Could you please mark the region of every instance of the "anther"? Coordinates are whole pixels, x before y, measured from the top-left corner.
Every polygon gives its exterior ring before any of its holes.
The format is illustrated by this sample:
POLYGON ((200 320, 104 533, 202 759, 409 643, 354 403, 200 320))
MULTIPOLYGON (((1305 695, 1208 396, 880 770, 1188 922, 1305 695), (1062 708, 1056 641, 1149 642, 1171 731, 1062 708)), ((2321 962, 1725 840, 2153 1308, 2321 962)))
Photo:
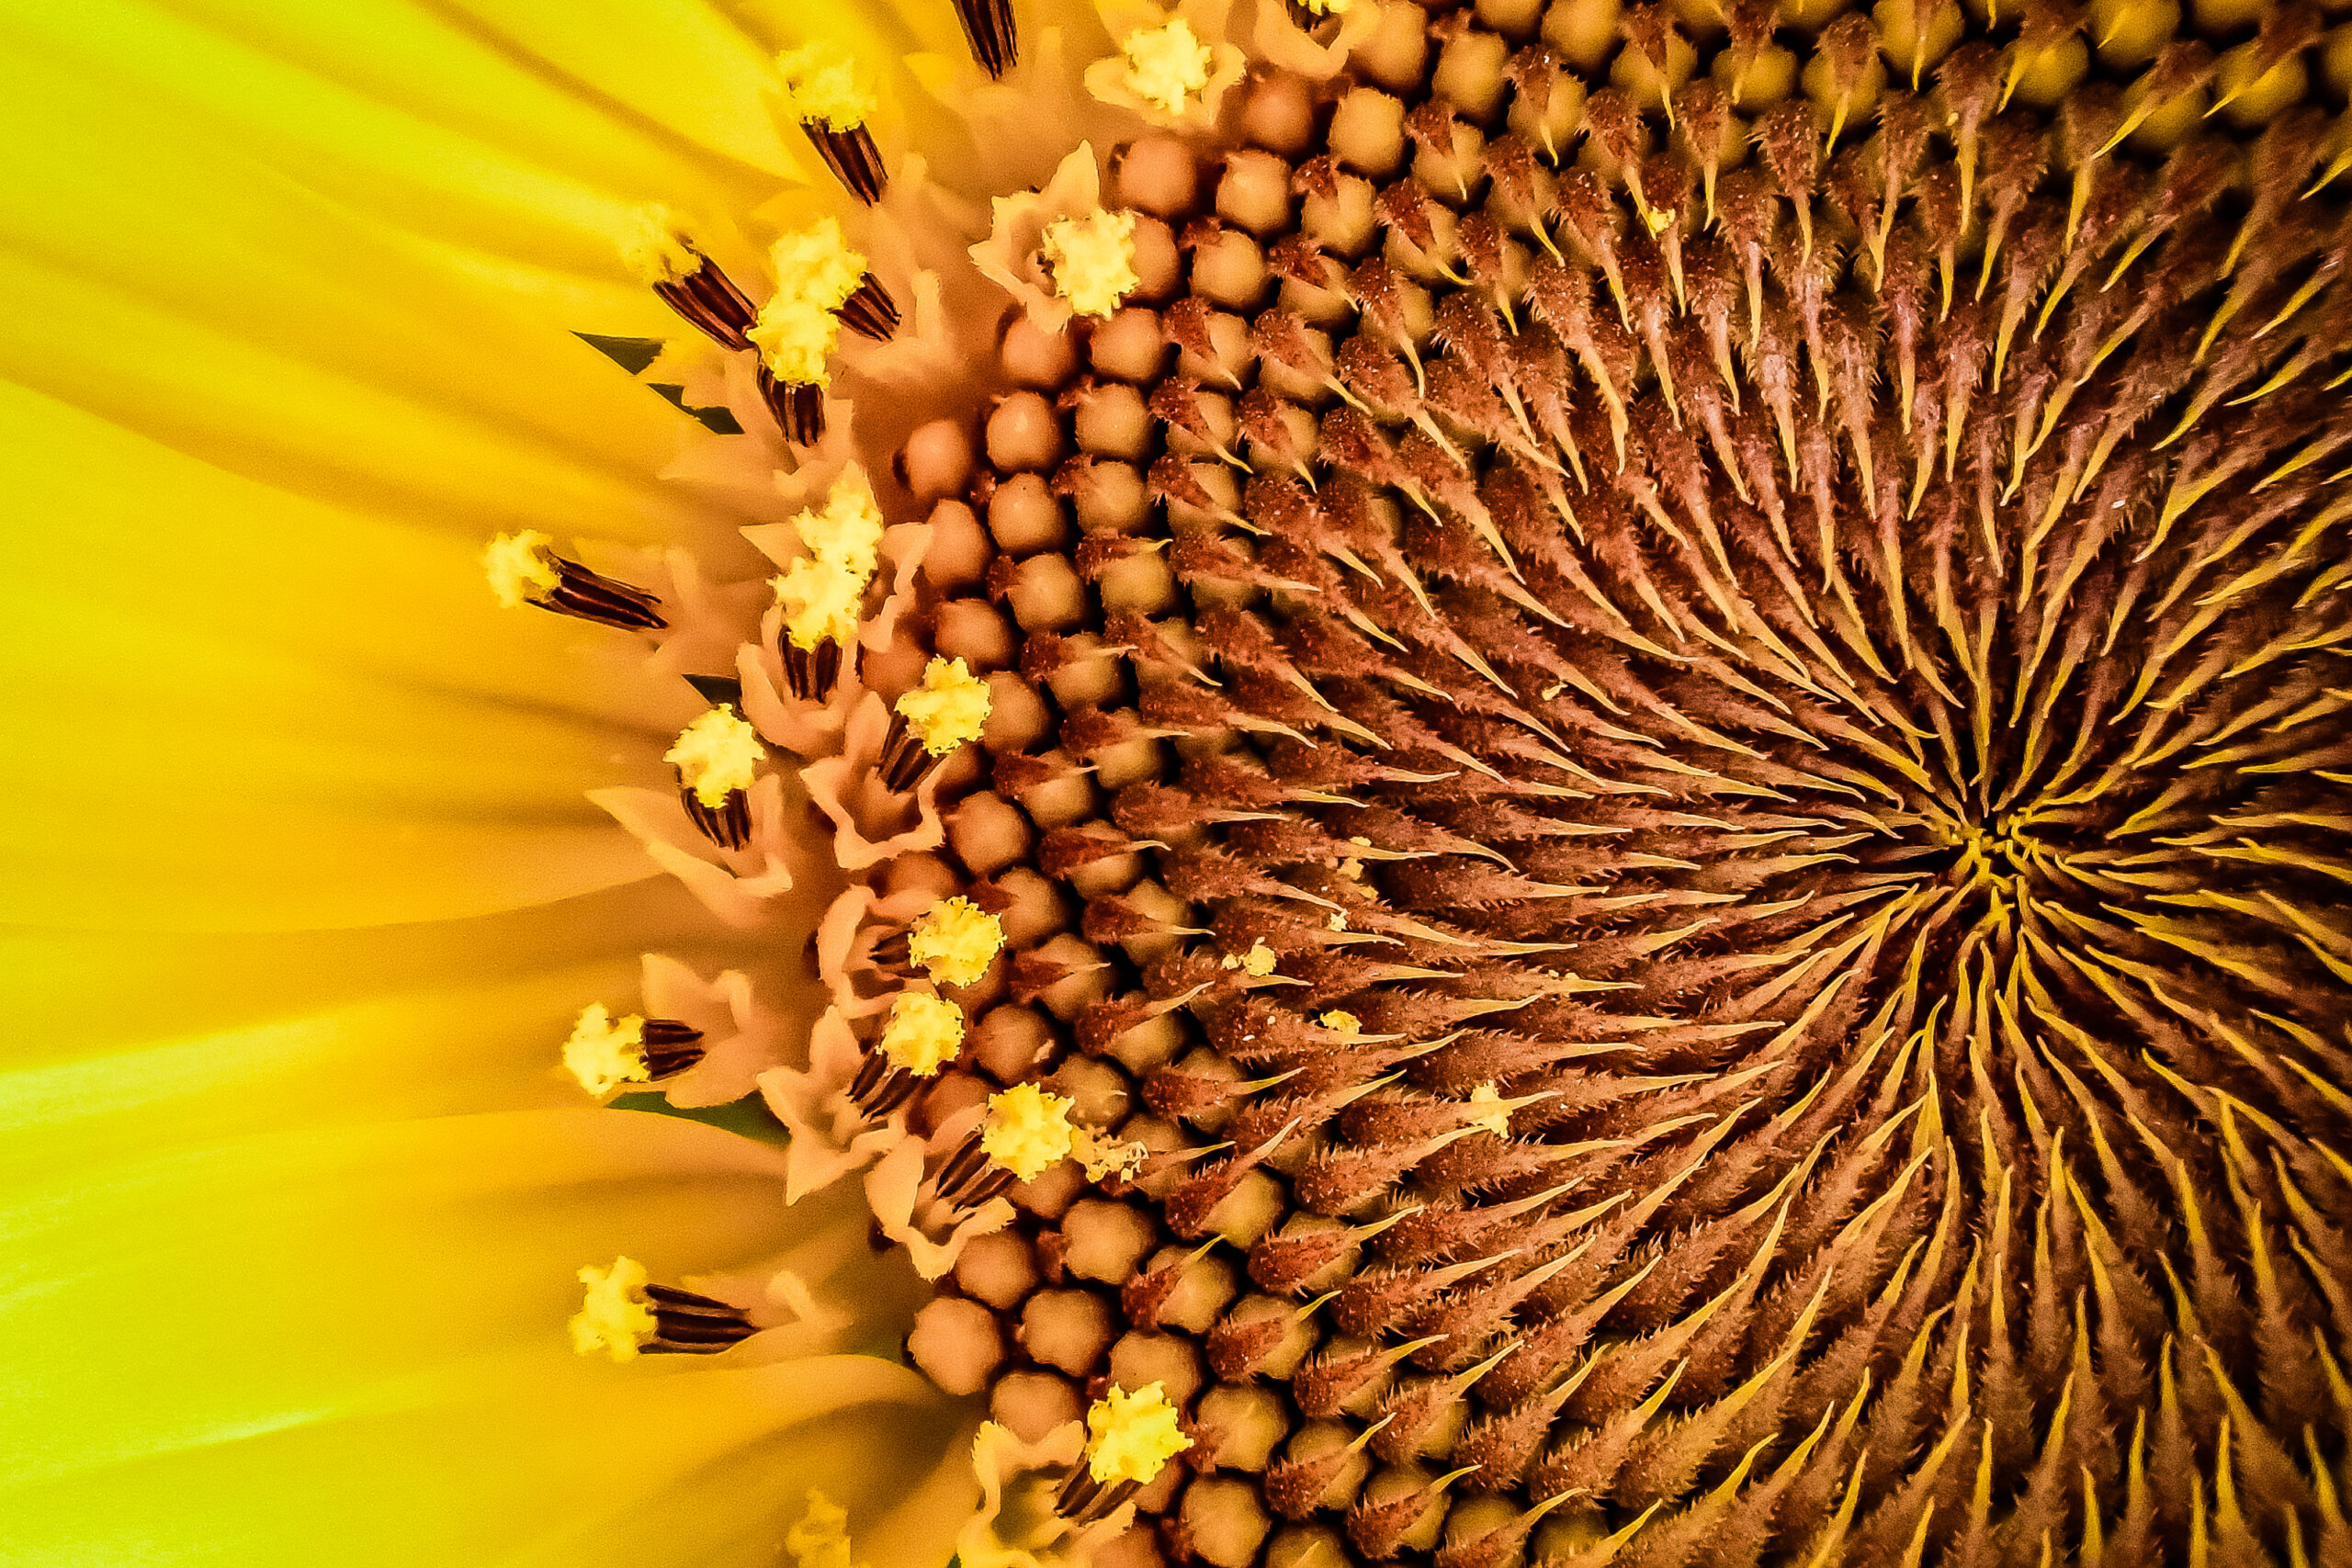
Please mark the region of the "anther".
POLYGON ((643 1353, 712 1354, 728 1348, 756 1332, 742 1310, 706 1296, 662 1285, 648 1285, 644 1292, 651 1303, 656 1326, 655 1337, 640 1347, 643 1353))
POLYGON ((599 574, 555 553, 547 536, 533 529, 496 536, 484 549, 481 561, 492 590, 502 606, 511 608, 528 604, 620 629, 656 630, 668 625, 656 608, 662 601, 651 593, 599 574))
POLYGON ((872 953, 878 967, 909 976, 918 967, 939 986, 967 987, 979 982, 1004 944, 1003 928, 998 917, 966 897, 956 896, 940 899, 904 928, 879 940, 872 953))
POLYGON ((1012 0, 956 0, 956 8, 975 60, 991 79, 1001 79, 1018 60, 1018 45, 1012 0))
POLYGON ((1098 209, 1082 217, 1059 219, 1045 226, 1040 242, 1040 254, 1053 278, 1057 295, 1068 301, 1075 313, 1107 320, 1117 312, 1127 295, 1139 287, 1141 279, 1134 265, 1136 215, 1132 211, 1098 209))
POLYGON ((694 1067, 704 1056, 703 1032, 683 1021, 628 1015, 615 1021, 600 1002, 584 1008, 562 1050, 563 1065, 589 1093, 601 1097, 624 1084, 655 1082, 694 1067))
POLYGON ((715 1299, 667 1286, 650 1284, 644 1265, 622 1256, 608 1268, 582 1267, 577 1274, 586 1292, 582 1310, 569 1321, 574 1352, 584 1356, 603 1352, 618 1364, 642 1354, 711 1354, 727 1349, 757 1331, 743 1310, 715 1299))
POLYGON ((897 319, 896 308, 869 275, 864 255, 848 247, 836 220, 829 217, 776 239, 770 254, 779 287, 743 335, 762 352, 756 385, 790 442, 806 446, 821 439, 824 426, 823 391, 829 381, 827 360, 853 299, 857 299, 853 325, 868 335, 888 336, 897 319))
POLYGON ((791 107, 821 158, 851 193, 867 206, 877 202, 885 192, 887 177, 878 149, 865 123, 875 109, 875 94, 858 82, 852 61, 839 50, 820 42, 778 55, 775 65, 786 83, 791 107))
POLYGON ((1131 1393, 1114 1383, 1087 1413, 1088 1438, 1080 1466, 1072 1470, 1057 1495, 1056 1508, 1065 1518, 1082 1525, 1107 1516, 1158 1477, 1169 1460, 1193 1447, 1193 1440, 1179 1428, 1178 1413, 1167 1398, 1163 1382, 1152 1382, 1131 1393))
POLYGON ((789 689, 797 699, 821 704, 831 700, 844 663, 854 660, 855 636, 866 581, 838 562, 811 558, 793 561, 784 575, 772 580, 782 617, 778 651, 789 689))
POLYGON ((1068 1117, 1073 1100, 1024 1082, 990 1096, 981 1123, 951 1152, 932 1179, 933 1190, 941 1201, 956 1210, 973 1210, 1019 1181, 1030 1180, 1069 1156, 1075 1138, 1068 1117))
POLYGON ((625 265, 680 316, 728 351, 740 351, 751 346, 748 334, 758 314, 749 297, 683 234, 664 208, 646 208, 639 215, 636 231, 623 239, 620 246, 625 265))
POLYGON ((752 828, 747 793, 764 751, 754 728, 726 704, 706 711, 688 725, 662 760, 676 767, 685 810, 698 830, 714 842, 730 850, 741 849, 749 840, 752 828))
POLYGON ((990 711, 989 685, 971 674, 964 660, 933 658, 926 668, 922 685, 899 697, 883 746, 878 773, 887 789, 902 794, 916 787, 947 755, 981 734, 990 711))

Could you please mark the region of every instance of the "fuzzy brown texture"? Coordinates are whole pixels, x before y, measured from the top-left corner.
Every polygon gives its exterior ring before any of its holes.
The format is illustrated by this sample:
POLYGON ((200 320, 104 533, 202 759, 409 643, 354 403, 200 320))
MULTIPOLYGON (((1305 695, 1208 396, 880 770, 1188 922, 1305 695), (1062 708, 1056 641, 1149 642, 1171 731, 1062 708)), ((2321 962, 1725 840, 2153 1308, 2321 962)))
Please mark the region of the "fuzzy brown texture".
POLYGON ((1131 1181, 1028 1183, 1013 1233, 974 1247, 944 1287, 995 1314, 1002 1410, 1075 1410, 1114 1381, 1163 1380, 1199 1441, 1139 1502, 1119 1563, 1415 1560, 1445 1568, 2344 1562, 2352 1331, 2352 728, 2350 551, 2352 221, 2328 176, 2344 141, 2323 98, 2208 117, 2233 47, 2314 61, 2311 16, 2101 55, 2052 99, 2025 68, 2087 24, 2050 0, 1971 19, 1913 75, 1883 29, 1940 41, 1933 4, 1859 14, 1636 6, 1432 11, 1423 51, 1381 34, 1334 84, 1266 83, 1270 149, 1198 148, 1201 196, 1173 211, 1193 291, 1079 333, 1064 384, 1007 402, 974 443, 999 461, 971 492, 995 557, 929 624, 977 647, 982 622, 1041 720, 990 742, 995 791, 951 812, 951 845, 993 889, 1023 889, 989 1072, 1079 1095, 1080 1118, 1150 1151, 1131 1181), (1213 216, 1223 175, 1291 165, 1288 213, 1213 216), (1800 82, 1758 89, 1766 50, 1791 51, 1800 82))

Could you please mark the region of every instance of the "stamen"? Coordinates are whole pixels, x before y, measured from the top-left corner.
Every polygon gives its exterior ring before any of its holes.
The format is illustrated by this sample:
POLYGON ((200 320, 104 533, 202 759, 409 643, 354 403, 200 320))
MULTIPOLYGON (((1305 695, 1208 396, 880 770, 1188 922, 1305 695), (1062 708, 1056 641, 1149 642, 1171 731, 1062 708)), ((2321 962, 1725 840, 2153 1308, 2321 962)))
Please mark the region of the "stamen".
POLYGON ((878 1121, 886 1118, 913 1097, 921 1085, 917 1076, 897 1066, 888 1055, 877 1051, 866 1054, 847 1091, 847 1096, 868 1118, 878 1121))
POLYGON ((552 551, 548 536, 533 529, 496 536, 483 550, 484 572, 500 604, 510 609, 526 604, 619 629, 662 630, 668 624, 656 608, 661 602, 656 595, 599 574, 552 551))
POLYGON ((640 210, 638 230, 621 239, 620 248, 624 264, 680 315, 727 351, 740 351, 750 346, 747 334, 757 315, 750 298, 684 235, 666 209, 656 206, 640 210))
POLYGON ((954 897, 940 900, 918 918, 907 931, 907 957, 924 969, 935 985, 965 987, 978 983, 1003 945, 1005 936, 1000 919, 966 897, 954 897))
POLYGON ((1017 62, 1019 46, 1011 0, 956 0, 956 7, 975 60, 991 79, 1001 80, 1017 62))
POLYGON ((849 302, 856 297, 858 331, 887 337, 897 322, 896 307, 867 273, 865 257, 846 245, 837 221, 830 217, 779 237, 770 251, 779 287, 744 335, 762 351, 758 387, 789 440, 805 446, 821 439, 824 428, 822 390, 831 382, 827 364, 849 302))
POLYGON ((884 746, 878 772, 886 787, 895 793, 910 791, 943 759, 968 740, 978 739, 987 722, 991 703, 987 684, 971 674, 963 658, 933 658, 926 667, 922 685, 899 697, 884 746))
POLYGON ((743 1310, 706 1296, 662 1285, 647 1285, 645 1292, 651 1303, 657 1329, 654 1338, 640 1348, 647 1354, 713 1354, 728 1348, 756 1332, 743 1310))
POLYGON ((765 363, 760 365, 755 377, 756 386, 789 443, 809 447, 821 440, 825 430, 822 385, 779 379, 765 363))
POLYGON ((1135 212, 1098 210, 1080 218, 1061 219, 1045 226, 1041 243, 1041 253, 1052 275, 1057 295, 1069 301, 1076 313, 1107 320, 1116 313, 1126 296, 1139 286, 1141 280, 1134 265, 1135 212))
POLYGON ((965 1031, 965 1015, 959 1005, 921 991, 905 991, 896 998, 876 1050, 896 1066, 920 1078, 931 1077, 959 1054, 965 1031))
POLYGON ((1192 95, 1204 91, 1211 77, 1214 51, 1199 39, 1182 17, 1174 17, 1159 28, 1135 29, 1119 41, 1128 60, 1123 82, 1129 92, 1172 116, 1182 114, 1192 95))
POLYGON ((646 1083, 673 1076, 697 1064, 703 1058, 702 1031, 677 1020, 647 1020, 632 1014, 615 1021, 601 1002, 584 1008, 562 1050, 563 1065, 590 1094, 602 1097, 625 1083, 646 1083))
POLYGON ((875 342, 887 342, 893 336, 902 318, 899 307, 876 276, 869 270, 842 306, 841 318, 844 325, 875 342))
POLYGON ((582 1267, 576 1276, 586 1290, 582 1308, 569 1322, 574 1353, 585 1356, 603 1352, 616 1363, 627 1363, 641 1354, 710 1354, 724 1350, 756 1332, 743 1310, 714 1299, 667 1286, 649 1284, 647 1270, 637 1261, 623 1255, 608 1268, 582 1267))
POLYGON ((887 186, 887 175, 876 143, 865 124, 876 106, 874 92, 857 80, 853 61, 836 47, 819 42, 777 55, 775 64, 786 82, 791 108, 820 154, 849 191, 867 206, 879 201, 887 186))
POLYGON ((1022 1083, 991 1096, 979 1135, 980 1146, 993 1162, 1020 1180, 1030 1180, 1069 1156, 1073 1139, 1069 1113, 1074 1102, 1070 1099, 1046 1091, 1033 1083, 1022 1083))
POLYGON ((1177 1411, 1168 1399, 1163 1382, 1155 1380, 1130 1393, 1115 1383, 1088 1410, 1084 1466, 1069 1472, 1057 1499, 1057 1511, 1080 1525, 1104 1517, 1159 1477, 1169 1460, 1194 1446, 1179 1427, 1177 1411))
POLYGON ((751 827, 747 795, 764 751, 754 728, 726 704, 708 710, 689 724, 662 760, 677 768, 684 802, 690 818, 705 836, 727 849, 741 849, 749 841, 751 827))
POLYGON ((793 695, 804 701, 821 703, 830 700, 845 659, 853 656, 866 579, 837 561, 814 557, 793 560, 785 574, 771 580, 783 617, 779 652, 793 695))

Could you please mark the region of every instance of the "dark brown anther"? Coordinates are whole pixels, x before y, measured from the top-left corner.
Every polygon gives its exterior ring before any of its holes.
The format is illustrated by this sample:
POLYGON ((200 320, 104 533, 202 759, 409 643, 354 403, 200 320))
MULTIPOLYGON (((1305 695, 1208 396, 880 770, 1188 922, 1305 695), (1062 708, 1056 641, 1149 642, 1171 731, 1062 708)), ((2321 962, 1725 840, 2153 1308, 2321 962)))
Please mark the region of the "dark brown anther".
POLYGON ((956 0, 956 8, 976 61, 991 79, 1001 79, 1018 60, 1018 43, 1012 0, 956 0))
POLYGON ((842 306, 839 314, 842 325, 874 341, 886 342, 891 338, 902 318, 899 307, 876 276, 869 270, 842 306))
POLYGON ((542 608, 620 629, 650 630, 665 628, 667 623, 656 607, 662 603, 656 595, 613 579, 607 578, 567 558, 547 551, 545 558, 560 580, 545 597, 531 600, 542 608))
POLYGON ((1014 1173, 992 1162, 984 1149, 977 1129, 950 1153, 933 1176, 932 1184, 939 1200, 953 1208, 967 1211, 975 1209, 1015 1184, 1014 1173))
POLYGON ((1085 1525, 1106 1517, 1141 1490, 1140 1484, 1132 1481, 1119 1481, 1106 1484, 1096 1481, 1083 1461, 1069 1472, 1057 1496, 1056 1511, 1074 1524, 1085 1525))
POLYGON ((696 253, 696 269, 674 281, 652 285, 655 292, 678 314, 728 351, 742 351, 752 346, 747 333, 757 319, 757 310, 749 298, 711 261, 696 253))
POLYGON ((725 849, 741 850, 748 844, 751 834, 751 822, 747 794, 741 790, 730 791, 718 807, 706 806, 693 788, 682 785, 682 799, 690 821, 707 839, 725 849))
POLYGON ((656 1336, 639 1348, 646 1354, 714 1354, 729 1348, 757 1332, 742 1310, 706 1296, 662 1285, 648 1285, 644 1290, 655 1315, 656 1336))
POLYGON ((656 1081, 679 1074, 698 1064, 704 1056, 703 1032, 679 1020, 651 1019, 642 1023, 640 1043, 650 1078, 656 1081))
POLYGON ((912 978, 914 967, 911 958, 910 931, 904 928, 880 937, 870 950, 869 959, 876 969, 905 978, 912 978))
POLYGON ((915 788, 944 757, 931 752, 915 734, 903 715, 893 712, 876 771, 887 790, 902 795, 915 788))
POLYGON ((911 1099, 921 1085, 916 1076, 898 1066, 880 1052, 868 1050, 848 1090, 848 1098, 871 1118, 878 1121, 888 1117, 911 1099))
POLYGON ((757 387, 778 423, 787 441, 799 446, 813 446, 821 439, 825 427, 823 388, 812 383, 778 381, 763 364, 757 369, 757 387))
POLYGON ((887 188, 888 176, 877 147, 869 130, 862 124, 836 130, 819 120, 804 120, 803 128, 821 158, 849 191, 866 206, 878 202, 887 188))
POLYGON ((843 646, 831 637, 821 639, 814 649, 802 649, 786 636, 779 640, 779 657, 792 694, 798 700, 821 704, 831 701, 845 661, 843 646))

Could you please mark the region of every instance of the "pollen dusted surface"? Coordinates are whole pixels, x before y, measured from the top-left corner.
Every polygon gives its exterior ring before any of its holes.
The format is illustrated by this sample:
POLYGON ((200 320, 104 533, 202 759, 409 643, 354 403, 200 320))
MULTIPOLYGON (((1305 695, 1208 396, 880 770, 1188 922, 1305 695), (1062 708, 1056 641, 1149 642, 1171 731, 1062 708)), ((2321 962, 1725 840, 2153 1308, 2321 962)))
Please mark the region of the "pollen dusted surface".
MULTIPOLYGON (((968 1016, 960 1053, 869 1124, 930 1139, 926 1180, 1011 1204, 1001 1229, 961 1206, 912 1354, 1025 1445, 1048 1445, 1112 1390, 1159 1389, 1187 1444, 1114 1495, 1135 1522, 1089 1549, 1098 1568, 1323 1568, 1394 1560, 1453 1568, 2352 1562, 2341 1503, 2352 1423, 2352 228, 2339 90, 2316 79, 2317 12, 2141 4, 1652 6, 1392 6, 1327 83, 1261 68, 1230 96, 1224 141, 1141 133, 1112 161, 1102 207, 1133 216, 1135 283, 1055 334, 1011 311, 989 408, 945 447, 918 431, 899 473, 934 524, 895 707, 944 766, 939 840, 863 874, 968 899, 1001 920, 1004 953, 942 994, 968 1016)), ((1338 4, 1288 13, 1328 38, 1338 4)))

